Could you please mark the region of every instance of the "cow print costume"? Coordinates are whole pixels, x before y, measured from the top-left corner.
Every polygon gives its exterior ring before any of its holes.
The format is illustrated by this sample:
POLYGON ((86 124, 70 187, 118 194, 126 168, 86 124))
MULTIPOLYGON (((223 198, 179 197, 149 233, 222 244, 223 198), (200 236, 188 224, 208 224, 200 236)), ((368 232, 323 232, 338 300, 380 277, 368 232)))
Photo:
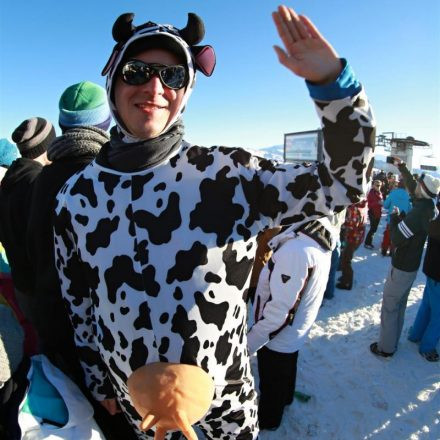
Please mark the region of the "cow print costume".
MULTIPOLYGON (((154 431, 142 432, 138 429, 141 419, 131 404, 126 382, 132 372, 145 364, 160 361, 197 365, 210 374, 215 384, 215 395, 210 410, 198 424, 208 439, 253 440, 258 435, 256 395, 249 360, 246 336, 246 287, 256 249, 256 234, 264 228, 301 222, 330 214, 358 200, 366 189, 366 170, 371 163, 374 137, 373 118, 367 101, 362 91, 355 96, 330 102, 316 102, 326 143, 324 163, 312 165, 281 164, 253 156, 242 149, 221 147, 206 148, 185 143, 155 166, 135 172, 117 171, 97 159, 70 179, 58 194, 55 223, 56 263, 88 386, 98 401, 116 396, 123 411, 135 428, 140 439, 153 439, 154 431)), ((179 437, 178 433, 168 433, 167 439, 179 437)))

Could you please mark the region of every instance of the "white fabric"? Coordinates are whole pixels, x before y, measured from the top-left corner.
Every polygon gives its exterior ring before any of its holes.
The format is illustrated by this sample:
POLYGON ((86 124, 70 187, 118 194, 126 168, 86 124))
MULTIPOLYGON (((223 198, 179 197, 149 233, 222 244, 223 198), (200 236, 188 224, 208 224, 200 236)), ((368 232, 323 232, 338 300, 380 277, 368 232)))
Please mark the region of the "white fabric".
MULTIPOLYGON (((38 440, 42 439, 57 440, 105 440, 104 436, 93 418, 93 408, 76 385, 47 359, 44 355, 36 355, 31 358, 41 362, 42 368, 46 377, 58 391, 62 397, 67 407, 69 415, 68 422, 62 427, 46 424, 40 424, 40 420, 36 417, 28 413, 22 412, 19 413, 19 423, 22 433, 21 440, 38 440)), ((32 378, 32 366, 28 373, 28 379, 32 378)), ((27 399, 25 395, 23 402, 27 399)))
POLYGON ((267 264, 262 270, 256 292, 254 303, 254 318, 255 322, 248 333, 248 347, 251 355, 264 345, 272 350, 285 353, 293 353, 301 348, 318 313, 327 283, 331 260, 331 251, 327 251, 320 247, 316 241, 305 235, 300 233, 291 235, 272 256, 273 267, 271 272, 271 264, 267 264), (291 325, 286 326, 270 341, 270 334, 282 327, 295 303, 301 290, 304 290, 301 301, 291 325), (312 275, 308 278, 310 268, 312 275))

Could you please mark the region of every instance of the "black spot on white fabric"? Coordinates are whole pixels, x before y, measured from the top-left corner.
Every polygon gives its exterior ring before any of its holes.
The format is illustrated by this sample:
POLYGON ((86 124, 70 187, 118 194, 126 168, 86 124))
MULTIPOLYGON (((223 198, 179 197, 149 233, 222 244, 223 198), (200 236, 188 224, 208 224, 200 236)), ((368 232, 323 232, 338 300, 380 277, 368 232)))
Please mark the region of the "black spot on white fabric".
POLYGON ((220 283, 222 279, 220 276, 211 272, 207 272, 205 276, 205 281, 208 283, 220 283))
POLYGON ((147 364, 148 356, 149 352, 144 342, 142 336, 141 338, 136 339, 132 342, 132 346, 131 353, 129 360, 130 367, 132 371, 134 371, 139 368, 147 364))
POLYGON ((156 281, 155 277, 156 271, 154 267, 155 266, 150 265, 148 266, 142 270, 142 276, 144 283, 144 289, 148 296, 156 297, 159 293, 160 289, 160 284, 156 281))
POLYGON ((111 352, 114 350, 115 344, 115 340, 110 329, 106 326, 101 316, 99 316, 98 321, 98 339, 102 344, 105 349, 111 352))
POLYGON ((115 202, 112 200, 108 200, 107 205, 107 209, 110 214, 112 213, 115 206, 115 202))
POLYGON ((118 333, 120 340, 120 346, 123 350, 124 349, 128 347, 128 342, 124 335, 121 331, 118 331, 118 333))
POLYGON ((200 185, 200 190, 201 200, 190 214, 190 229, 193 230, 199 227, 206 233, 215 233, 217 236, 217 246, 223 246, 226 240, 232 233, 235 222, 243 216, 244 208, 240 205, 232 202, 235 193, 235 189, 239 182, 236 177, 228 178, 226 176, 231 169, 225 165, 216 175, 215 180, 208 178, 204 179, 200 185))
POLYGON ((260 205, 260 212, 265 216, 275 219, 279 214, 283 214, 287 211, 287 207, 286 203, 279 200, 280 193, 278 189, 274 185, 269 184, 265 188, 261 197, 259 207, 260 205))
POLYGON ((306 196, 307 193, 311 192, 315 192, 320 189, 320 185, 318 180, 318 176, 308 173, 304 173, 306 174, 301 174, 296 176, 293 182, 289 183, 286 188, 291 193, 293 197, 297 199, 301 199, 306 196))
POLYGON ((115 188, 119 184, 120 180, 120 176, 115 174, 112 174, 104 172, 100 172, 98 175, 98 181, 102 182, 104 184, 104 188, 106 192, 109 196, 112 196, 115 188))
POLYGON ((111 235, 117 230, 120 220, 119 216, 115 216, 113 219, 105 218, 99 220, 95 230, 91 232, 86 235, 86 249, 91 255, 95 255, 96 251, 100 248, 105 248, 109 246, 111 239, 111 235))
POLYGON ((157 184, 153 189, 154 192, 163 191, 166 189, 166 183, 164 182, 160 182, 162 183, 157 184))
POLYGON ((137 243, 135 243, 135 253, 134 260, 139 262, 142 266, 144 266, 148 263, 149 259, 148 242, 147 240, 142 240, 141 242, 137 243))
POLYGON ((180 198, 178 194, 173 192, 169 195, 167 207, 157 216, 145 210, 138 210, 133 213, 133 217, 134 221, 139 228, 147 229, 150 241, 154 244, 159 245, 170 242, 171 238, 172 232, 180 227, 181 223, 180 207, 179 204, 180 198))
POLYGON ((241 236, 242 236, 245 241, 249 240, 251 236, 251 231, 241 224, 240 223, 237 227, 237 233, 241 236))
POLYGON ((85 197, 91 207, 96 208, 97 206, 97 197, 94 188, 92 179, 88 179, 81 175, 80 175, 77 180, 72 187, 70 191, 71 196, 78 195, 85 197))
POLYGON ((171 331, 180 335, 183 341, 183 344, 180 362, 192 365, 197 365, 197 356, 200 346, 200 342, 197 337, 190 338, 196 332, 197 326, 196 320, 190 320, 186 311, 181 305, 178 305, 175 313, 172 319, 172 324, 171 331))
POLYGON ((143 291, 143 283, 142 276, 134 271, 132 259, 128 256, 123 255, 114 257, 112 264, 104 273, 104 277, 107 288, 109 301, 114 305, 116 302, 116 294, 118 290, 123 284, 127 284, 134 289, 139 291, 143 291))
POLYGON ((226 281, 228 285, 236 286, 237 288, 242 289, 246 282, 250 272, 252 268, 253 260, 248 258, 245 255, 239 262, 237 259, 237 251, 233 250, 232 243, 228 243, 228 244, 222 255, 223 262, 225 263, 226 275, 226 281))
POLYGON ((195 269, 200 266, 208 264, 207 253, 207 247, 198 241, 196 241, 189 250, 182 250, 177 253, 175 259, 175 265, 169 269, 166 281, 170 284, 176 281, 185 281, 190 280, 195 269))
POLYGON ((173 295, 174 298, 179 301, 183 298, 183 293, 181 288, 180 287, 176 287, 174 292, 173 295))
POLYGON ((152 330, 152 326, 150 313, 151 311, 149 307, 147 302, 143 302, 139 307, 138 315, 134 322, 133 323, 134 328, 137 330, 143 329, 152 330))
POLYGON ((132 200, 135 201, 141 197, 144 192, 144 185, 148 183, 153 177, 154 173, 150 172, 144 175, 134 175, 132 178, 132 200))
POLYGON ((215 357, 218 364, 226 365, 227 362, 232 349, 232 343, 228 340, 230 340, 230 334, 229 332, 225 332, 224 334, 220 336, 217 342, 215 352, 215 357))
POLYGON ((188 150, 186 154, 188 159, 188 163, 195 166, 197 170, 203 172, 214 162, 214 158, 210 149, 205 148, 201 148, 197 146, 193 146, 188 150))
POLYGON ((89 222, 89 218, 87 216, 83 216, 83 215, 78 214, 74 217, 77 222, 83 226, 87 226, 88 222, 89 222))
POLYGON ((228 303, 224 302, 217 304, 206 300, 204 296, 201 292, 195 292, 194 297, 199 310, 200 315, 203 321, 207 324, 212 324, 216 325, 219 330, 221 330, 225 321, 229 307, 228 303))
POLYGON ((260 220, 260 198, 263 194, 264 186, 263 184, 257 175, 253 175, 252 180, 248 181, 244 176, 240 176, 240 180, 249 210, 249 214, 245 221, 246 227, 251 227, 255 221, 260 220))

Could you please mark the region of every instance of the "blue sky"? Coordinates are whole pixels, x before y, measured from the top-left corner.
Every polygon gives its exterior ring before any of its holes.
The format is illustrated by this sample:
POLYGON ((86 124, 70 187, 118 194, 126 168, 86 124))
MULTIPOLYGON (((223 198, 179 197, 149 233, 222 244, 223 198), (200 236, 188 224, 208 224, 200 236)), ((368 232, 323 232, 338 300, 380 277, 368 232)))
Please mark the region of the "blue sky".
MULTIPOLYGON (((109 1, 99 0, 53 1, 45 0, 24 2, 8 0, 0 5, 0 137, 9 137, 14 128, 23 120, 32 116, 42 116, 52 121, 58 130, 58 98, 67 86, 86 79, 104 85, 104 78, 99 75, 113 47, 111 28, 116 17, 125 12, 136 12, 135 25, 149 20, 184 27, 187 12, 196 12, 204 19, 206 28, 205 44, 211 44, 217 52, 217 67, 211 79, 199 75, 197 84, 184 115, 187 141, 204 145, 224 145, 256 148, 283 143, 283 133, 316 129, 319 124, 304 83, 279 64, 272 46, 280 43, 270 16, 280 2, 269 0, 204 0, 139 0, 109 1)), ((348 59, 366 90, 374 108, 379 132, 395 131, 432 143, 440 157, 440 2, 436 0, 368 0, 300 0, 287 4, 301 13, 308 15, 341 56, 348 59)))

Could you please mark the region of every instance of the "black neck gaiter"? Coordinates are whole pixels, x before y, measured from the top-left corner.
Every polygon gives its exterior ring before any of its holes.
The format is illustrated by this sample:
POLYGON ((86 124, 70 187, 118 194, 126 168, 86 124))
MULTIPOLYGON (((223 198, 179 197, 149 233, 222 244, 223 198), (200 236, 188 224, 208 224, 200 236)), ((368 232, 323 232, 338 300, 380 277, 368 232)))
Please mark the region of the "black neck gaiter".
POLYGON ((103 147, 97 157, 96 162, 101 165, 122 172, 135 172, 155 166, 171 155, 173 151, 177 150, 181 144, 184 132, 184 127, 182 122, 179 118, 166 132, 155 138, 147 140, 131 143, 123 142, 120 134, 116 126, 111 129, 110 134, 110 142, 103 147))

